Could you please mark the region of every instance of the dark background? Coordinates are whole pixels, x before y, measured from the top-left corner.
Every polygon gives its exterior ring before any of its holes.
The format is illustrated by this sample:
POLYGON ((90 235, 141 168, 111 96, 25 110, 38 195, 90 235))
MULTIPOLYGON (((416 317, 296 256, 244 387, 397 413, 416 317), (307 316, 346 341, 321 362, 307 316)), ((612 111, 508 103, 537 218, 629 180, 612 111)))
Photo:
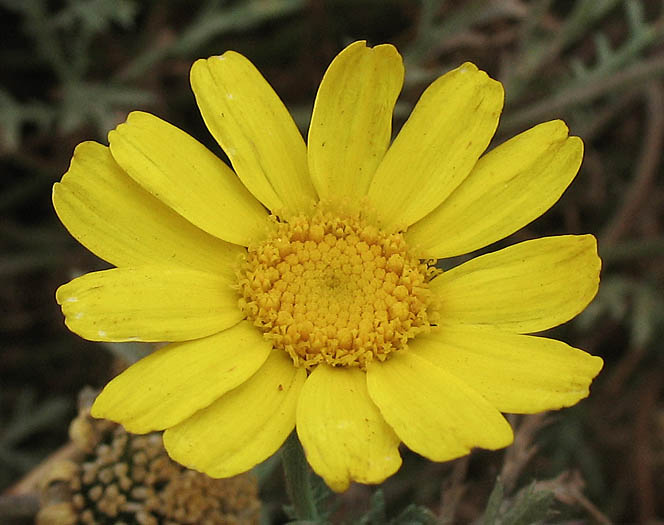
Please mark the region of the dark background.
MULTIPOLYGON (((106 134, 136 108, 151 112, 184 129, 223 156, 204 127, 188 84, 188 71, 193 60, 233 49, 246 55, 257 65, 290 109, 305 136, 316 87, 330 60, 349 42, 365 38, 371 45, 391 41, 404 54, 407 81, 395 112, 395 130, 400 127, 423 89, 436 77, 468 59, 505 84, 507 100, 495 144, 542 121, 561 117, 586 144, 585 161, 576 180, 552 211, 495 247, 538 236, 565 233, 592 233, 598 236, 603 263, 601 292, 584 314, 550 334, 604 358, 606 367, 594 383, 590 398, 563 412, 512 419, 519 432, 516 444, 505 452, 473 454, 470 458, 438 465, 406 453, 403 469, 384 485, 388 515, 395 515, 411 502, 427 505, 442 522, 467 523, 482 516, 497 475, 503 476, 505 506, 519 501, 520 489, 553 491, 552 522, 627 523, 661 523, 664 518, 664 443, 663 361, 664 309, 664 181, 661 170, 664 124, 664 11, 661 2, 645 0, 438 0, 266 0, 224 1, 0 0, 0 492, 9 488, 67 441, 67 425, 75 413, 77 392, 85 385, 99 387, 118 370, 120 359, 135 348, 89 343, 66 331, 53 295, 56 287, 76 275, 105 266, 69 237, 51 208, 51 186, 67 170, 74 146, 85 139, 106 142, 106 134)), ((279 469, 265 469, 261 475, 266 522, 281 520, 280 505, 284 500, 279 469)), ((373 487, 355 486, 341 497, 334 520, 353 521, 368 509, 373 487)))

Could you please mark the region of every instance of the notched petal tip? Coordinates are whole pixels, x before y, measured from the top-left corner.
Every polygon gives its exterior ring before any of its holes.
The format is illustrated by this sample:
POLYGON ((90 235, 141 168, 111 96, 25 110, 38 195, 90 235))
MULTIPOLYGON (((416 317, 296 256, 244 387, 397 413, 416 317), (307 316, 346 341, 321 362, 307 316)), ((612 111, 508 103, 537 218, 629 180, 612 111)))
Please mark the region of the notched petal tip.
POLYGON ((232 50, 228 50, 219 55, 213 55, 209 57, 197 59, 192 65, 190 69, 190 79, 192 82, 194 78, 198 78, 202 75, 211 75, 210 67, 214 67, 215 62, 224 62, 230 60, 237 60, 252 63, 244 55, 232 50))
POLYGON ((244 60, 242 61, 250 62, 250 60, 246 57, 240 53, 233 50, 227 50, 221 55, 214 56, 207 60, 213 59, 220 60, 225 60, 230 58, 244 60))
POLYGON ((487 78, 485 82, 485 88, 487 91, 489 97, 494 97, 498 99, 499 103, 494 110, 494 114, 498 116, 502 113, 505 97, 505 92, 502 83, 492 78, 485 73, 487 78))
POLYGON ((69 292, 71 281, 62 285, 57 288, 55 294, 56 301, 58 305, 63 305, 63 303, 67 301, 71 297, 69 292))
POLYGON ((253 67, 253 63, 246 57, 244 55, 233 50, 228 50, 220 55, 213 55, 209 57, 197 59, 192 65, 190 69, 190 80, 193 76, 206 73, 210 74, 210 67, 214 67, 214 62, 223 62, 231 60, 234 60, 247 63, 253 67))
POLYGON ((395 54, 401 56, 397 49, 394 45, 387 43, 389 44, 380 44, 370 48, 371 49, 375 51, 383 52, 387 52, 395 54))
MULTIPOLYGON (((107 391, 108 383, 96 397, 90 409, 90 414, 93 418, 100 419, 106 419, 122 425, 121 420, 116 417, 114 417, 112 408, 114 408, 108 404, 108 396, 104 394, 107 391)), ((143 431, 136 431, 139 429, 134 429, 128 428, 123 425, 123 427, 128 431, 137 434, 141 434, 149 432, 151 430, 143 431)))
POLYGON ((524 136, 524 134, 531 133, 531 136, 537 136, 539 135, 545 137, 548 142, 552 144, 563 142, 568 139, 569 133, 569 128, 563 120, 559 119, 553 119, 555 120, 546 121, 538 124, 527 130, 520 136, 524 136))
POLYGON ((356 51, 356 50, 361 49, 367 49, 365 48, 371 49, 371 47, 367 45, 367 40, 358 40, 349 44, 342 50, 337 54, 337 56, 356 51))
MULTIPOLYGON (((108 147, 95 141, 85 141, 78 144, 74 149, 69 166, 59 182, 54 183, 52 191, 53 204, 56 205, 55 199, 55 195, 62 190, 68 187, 70 182, 74 180, 77 176, 72 172, 76 171, 77 165, 84 163, 94 163, 98 161, 100 157, 107 153, 108 147)), ((56 207, 56 213, 58 211, 56 207)))
POLYGON ((470 72, 473 73, 480 71, 477 66, 473 63, 469 61, 467 61, 457 68, 457 70, 462 73, 470 72))
POLYGON ((579 247, 574 257, 579 260, 585 260, 587 271, 587 278, 588 286, 584 298, 580 301, 578 311, 571 317, 574 317, 579 314, 593 301, 597 294, 599 289, 601 269, 602 269, 602 261, 598 252, 598 242, 594 235, 590 234, 583 234, 581 235, 569 235, 564 237, 577 240, 579 247))
POLYGON ((95 418, 100 419, 104 418, 104 410, 100 407, 100 403, 98 402, 99 396, 96 397, 90 409, 90 415, 95 418))
POLYGON ((139 127, 142 122, 146 122, 147 118, 158 119, 154 115, 140 111, 131 111, 127 116, 125 120, 109 131, 107 135, 107 139, 109 144, 109 149, 113 150, 113 142, 131 132, 131 129, 139 127))
POLYGON ((144 128, 147 126, 154 126, 155 122, 160 122, 163 120, 150 113, 144 111, 136 110, 130 112, 124 122, 117 125, 113 130, 109 131, 108 136, 109 144, 112 150, 111 140, 111 136, 117 137, 118 135, 122 136, 130 134, 133 129, 140 128, 144 128))
POLYGON ((602 358, 598 356, 590 355, 592 364, 593 363, 594 367, 589 376, 590 378, 590 385, 592 382, 599 374, 602 370, 604 366, 604 362, 602 358))
POLYGON ((395 46, 391 44, 379 44, 374 46, 368 45, 366 40, 358 40, 348 45, 341 51, 337 54, 335 58, 344 55, 352 53, 388 53, 394 55, 401 56, 395 46))
POLYGON ((123 122, 117 126, 113 129, 108 132, 107 136, 107 140, 109 143, 109 147, 115 139, 117 137, 121 134, 120 133, 121 128, 127 124, 123 122))
POLYGON ((575 150, 567 155, 573 156, 576 160, 578 164, 575 171, 580 167, 584 152, 584 145, 583 141, 580 137, 573 135, 569 135, 569 128, 563 120, 559 119, 555 119, 537 125, 531 129, 533 133, 537 132, 547 137, 551 145, 558 145, 560 148, 565 147, 575 150))
MULTIPOLYGON (((593 381, 599 374, 602 370, 604 366, 604 362, 602 358, 598 356, 587 354, 586 364, 587 368, 588 389, 589 389, 593 381)), ((587 397, 588 393, 583 397, 587 397)))
MULTIPOLYGON (((604 362, 601 357, 592 355, 582 351, 585 356, 585 361, 582 368, 577 369, 577 388, 573 391, 568 392, 568 397, 555 406, 546 407, 546 410, 559 410, 574 406, 589 396, 591 392, 591 387, 595 378, 597 377, 603 368, 604 362)), ((524 413, 536 413, 535 411, 523 412, 524 413)))
POLYGON ((456 73, 460 75, 468 75, 472 81, 472 82, 486 89, 489 89, 501 94, 504 99, 504 88, 501 82, 493 78, 484 70, 480 69, 472 62, 465 62, 454 70, 450 71, 450 73, 456 73))
POLYGON ((364 55, 370 57, 376 65, 380 64, 379 60, 388 61, 392 61, 397 60, 403 70, 403 61, 401 56, 396 47, 391 44, 380 44, 373 46, 367 45, 365 40, 351 44, 337 55, 333 61, 334 62, 344 55, 352 53, 359 55, 364 55))
POLYGON ((557 119, 538 124, 524 133, 532 132, 534 136, 536 133, 546 137, 551 145, 558 145, 560 148, 565 147, 575 150, 572 156, 578 160, 577 172, 580 167, 584 152, 584 145, 583 141, 580 137, 573 135, 569 135, 569 128, 563 120, 557 119))
POLYGON ((480 447, 489 450, 499 450, 509 446, 514 443, 514 432, 510 424, 505 419, 505 424, 501 430, 497 435, 494 442, 488 446, 484 446, 480 447))
POLYGON ((583 159, 583 154, 585 150, 585 145, 582 138, 575 135, 570 136, 572 137, 567 137, 567 142, 572 145, 572 147, 576 148, 576 154, 578 161, 578 163, 577 172, 581 166, 581 162, 583 159))
POLYGON ((81 156, 96 155, 108 148, 104 145, 96 141, 89 140, 79 143, 74 149, 73 155, 70 164, 70 168, 75 159, 80 159, 81 156))
POLYGON ((593 234, 582 234, 582 235, 575 236, 579 238, 580 244, 584 245, 583 249, 588 251, 593 257, 593 268, 597 271, 598 277, 602 267, 602 261, 598 251, 598 242, 596 238, 593 234))
POLYGON ((194 61, 190 69, 189 76, 190 84, 194 82, 194 77, 198 76, 204 69, 207 69, 207 64, 209 59, 215 58, 222 59, 222 56, 213 56, 215 57, 204 58, 200 58, 194 61))
POLYGON ((150 113, 143 111, 138 110, 134 110, 129 113, 126 120, 125 124, 140 124, 141 122, 145 122, 149 121, 151 122, 158 117, 150 113))
POLYGON ((491 100, 495 99, 498 103, 494 103, 494 114, 500 115, 503 108, 505 95, 504 88, 501 82, 493 78, 485 71, 477 68, 475 64, 467 62, 460 66, 455 70, 458 74, 469 75, 470 79, 469 87, 474 84, 483 96, 477 101, 477 107, 479 108, 484 98, 491 100))

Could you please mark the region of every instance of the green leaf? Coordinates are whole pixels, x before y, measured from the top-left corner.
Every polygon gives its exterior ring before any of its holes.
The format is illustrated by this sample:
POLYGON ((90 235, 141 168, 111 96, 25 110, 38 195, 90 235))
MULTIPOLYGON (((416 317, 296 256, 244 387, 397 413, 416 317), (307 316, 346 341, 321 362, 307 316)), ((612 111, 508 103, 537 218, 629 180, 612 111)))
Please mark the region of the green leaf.
POLYGON ((360 525, 378 525, 386 523, 387 519, 385 505, 385 499, 382 489, 378 489, 373 494, 370 501, 370 508, 360 519, 358 523, 360 525))
POLYGON ((3 117, 0 121, 0 150, 9 151, 14 151, 20 146, 22 139, 22 130, 27 125, 33 125, 42 131, 52 124, 54 117, 54 111, 45 104, 37 103, 20 103, 7 91, 0 89, 0 113, 3 117))
POLYGON ((83 31, 89 31, 93 34, 101 33, 110 29, 113 24, 117 24, 124 28, 130 28, 134 23, 138 10, 138 4, 131 0, 117 0, 113 1, 103 0, 70 0, 67 6, 54 17, 53 22, 56 27, 69 31, 76 30, 80 27, 83 31))
POLYGON ((526 488, 521 490, 517 495, 515 503, 505 512, 501 518, 501 523, 512 525, 527 525, 547 519, 550 515, 551 507, 554 501, 554 494, 549 491, 542 491, 536 490, 535 481, 526 488))
POLYGON ((527 525, 547 519, 550 515, 551 507, 554 501, 554 494, 549 491, 537 490, 535 481, 519 492, 511 501, 504 499, 504 487, 498 478, 488 501, 482 521, 482 525, 527 525))
POLYGON ((489 497, 482 522, 485 525, 496 525, 498 518, 500 509, 504 499, 504 489, 499 477, 498 478, 489 497))
POLYGON ((411 504, 404 509, 399 515, 390 521, 390 525, 402 525, 406 524, 411 525, 435 525, 436 519, 433 513, 427 507, 411 504))
POLYGON ((658 327, 664 326, 664 302, 659 294, 656 292, 657 288, 655 285, 651 286, 647 283, 639 286, 634 290, 633 301, 633 311, 631 321, 631 341, 637 347, 643 347, 653 341, 658 327))

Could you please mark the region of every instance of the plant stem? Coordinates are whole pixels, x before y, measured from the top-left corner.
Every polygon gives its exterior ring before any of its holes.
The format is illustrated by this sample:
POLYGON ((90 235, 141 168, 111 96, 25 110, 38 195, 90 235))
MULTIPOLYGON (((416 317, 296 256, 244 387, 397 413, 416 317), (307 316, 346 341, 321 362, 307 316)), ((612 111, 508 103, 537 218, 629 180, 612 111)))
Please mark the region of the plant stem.
POLYGON ((311 473, 301 445, 295 430, 286 441, 281 453, 287 491, 293 507, 296 519, 301 521, 316 522, 320 522, 320 516, 315 502, 311 480, 311 473))

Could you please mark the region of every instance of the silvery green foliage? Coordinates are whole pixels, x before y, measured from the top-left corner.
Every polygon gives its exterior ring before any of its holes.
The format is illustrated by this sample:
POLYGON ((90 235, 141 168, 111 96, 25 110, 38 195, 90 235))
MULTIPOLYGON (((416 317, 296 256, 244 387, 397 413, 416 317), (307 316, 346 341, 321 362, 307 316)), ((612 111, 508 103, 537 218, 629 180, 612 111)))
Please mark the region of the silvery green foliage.
POLYGON ((592 81, 598 81, 628 65, 640 57, 647 48, 659 41, 664 34, 664 26, 654 22, 648 23, 645 18, 641 0, 629 0, 623 3, 629 36, 619 45, 613 46, 608 38, 604 33, 598 32, 595 36, 596 60, 593 65, 586 65, 574 58, 570 63, 575 77, 574 83, 586 83, 592 81))
POLYGON ((32 51, 27 59, 41 61, 57 80, 57 87, 44 94, 44 99, 37 101, 20 101, 20 93, 0 90, 0 112, 4 115, 0 127, 0 151, 15 151, 21 144, 23 130, 28 126, 35 126, 43 133, 69 134, 86 125, 93 125, 100 139, 121 121, 131 109, 150 107, 158 98, 148 89, 133 84, 149 75, 150 71, 168 59, 185 58, 189 61, 200 53, 201 48, 219 36, 231 32, 251 29, 267 21, 291 14, 305 7, 305 0, 248 0, 238 5, 228 6, 218 0, 196 3, 197 11, 187 25, 162 44, 147 46, 145 42, 128 40, 126 50, 130 56, 129 62, 100 79, 95 56, 95 45, 98 39, 118 30, 134 30, 133 35, 142 33, 136 28, 139 17, 148 14, 151 4, 128 0, 68 0, 60 10, 53 10, 47 0, 0 0, 0 7, 13 12, 20 18, 20 30, 31 42, 32 51))
POLYGON ((379 489, 374 492, 370 502, 370 508, 365 515, 360 518, 357 525, 398 525, 402 524, 417 525, 432 525, 436 523, 436 519, 433 513, 426 507, 414 504, 411 504, 404 508, 398 515, 391 519, 388 519, 384 494, 382 490, 379 489))
POLYGON ((150 103, 153 97, 149 92, 114 81, 92 81, 90 71, 94 63, 91 49, 96 37, 118 27, 125 29, 133 26, 138 10, 138 4, 132 0, 69 0, 60 10, 52 11, 47 0, 0 0, 0 6, 12 11, 19 16, 21 30, 32 43, 34 57, 45 65, 57 80, 58 88, 44 94, 44 100, 18 102, 19 93, 0 92, 0 110, 10 116, 0 123, 0 148, 11 151, 20 146, 22 129, 31 125, 44 132, 53 128, 59 133, 67 134, 85 124, 95 125, 101 137, 117 122, 116 112, 130 106, 150 103), (56 99, 47 101, 48 96, 56 99))
POLYGON ((46 130, 53 121, 55 114, 53 110, 47 104, 40 102, 20 102, 13 97, 9 92, 4 89, 0 89, 0 114, 3 118, 0 122, 0 151, 14 151, 19 147, 21 139, 21 131, 24 126, 33 126, 40 130, 46 130))
POLYGON ((659 291, 656 283, 630 277, 618 276, 610 276, 603 279, 597 298, 579 318, 576 322, 584 329, 594 325, 603 318, 626 324, 630 328, 629 337, 631 346, 647 350, 651 346, 659 348, 656 343, 664 332, 664 299, 659 291))
POLYGON ((534 482, 521 490, 512 498, 506 500, 502 483, 497 480, 488 502, 482 522, 483 525, 528 525, 540 522, 552 517, 552 507, 554 500, 553 492, 537 490, 534 482))

